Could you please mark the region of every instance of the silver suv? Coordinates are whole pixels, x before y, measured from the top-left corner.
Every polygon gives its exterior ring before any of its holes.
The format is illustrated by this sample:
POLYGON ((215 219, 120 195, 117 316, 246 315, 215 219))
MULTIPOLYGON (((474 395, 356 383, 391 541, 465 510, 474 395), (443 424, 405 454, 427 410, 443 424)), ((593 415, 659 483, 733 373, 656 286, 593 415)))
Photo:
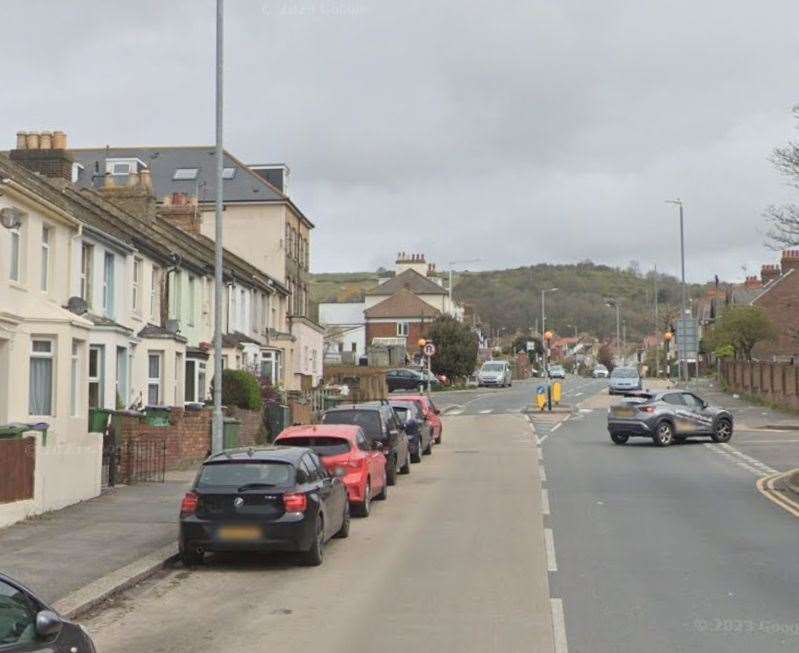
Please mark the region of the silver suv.
POLYGON ((489 386, 504 387, 512 385, 512 375, 509 363, 506 361, 492 360, 484 363, 478 373, 478 387, 489 386))

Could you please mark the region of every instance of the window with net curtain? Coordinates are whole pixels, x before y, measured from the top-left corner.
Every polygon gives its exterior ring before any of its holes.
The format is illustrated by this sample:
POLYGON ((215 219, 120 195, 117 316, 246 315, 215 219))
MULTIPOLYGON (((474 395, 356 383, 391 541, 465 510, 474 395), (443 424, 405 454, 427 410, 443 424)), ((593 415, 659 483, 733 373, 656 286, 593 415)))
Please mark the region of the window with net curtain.
POLYGON ((29 391, 29 415, 48 416, 53 414, 53 340, 32 340, 30 360, 29 391))

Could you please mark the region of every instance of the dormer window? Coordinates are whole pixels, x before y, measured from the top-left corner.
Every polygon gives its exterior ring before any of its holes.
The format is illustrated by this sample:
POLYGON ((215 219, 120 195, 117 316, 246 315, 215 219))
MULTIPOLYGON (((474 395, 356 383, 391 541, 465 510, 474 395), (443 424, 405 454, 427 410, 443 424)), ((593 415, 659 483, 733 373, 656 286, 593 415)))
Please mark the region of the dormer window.
POLYGON ((174 171, 173 180, 195 180, 198 175, 198 168, 179 168, 174 171))
POLYGON ((133 173, 137 173, 146 166, 142 161, 137 158, 110 158, 106 160, 106 172, 116 176, 127 176, 133 173))
POLYGON ((232 167, 225 167, 223 170, 223 179, 228 180, 233 179, 235 175, 236 171, 236 168, 232 167))

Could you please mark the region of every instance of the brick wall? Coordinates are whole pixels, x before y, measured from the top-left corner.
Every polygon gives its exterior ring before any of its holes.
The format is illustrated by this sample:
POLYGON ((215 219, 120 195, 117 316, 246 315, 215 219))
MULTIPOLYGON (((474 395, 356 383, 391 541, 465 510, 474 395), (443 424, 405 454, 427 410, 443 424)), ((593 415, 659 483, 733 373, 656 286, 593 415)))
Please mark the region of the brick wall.
POLYGON ((267 442, 261 412, 257 411, 244 410, 237 407, 232 407, 228 409, 228 415, 241 421, 240 437, 239 442, 240 446, 251 446, 267 442))
MULTIPOLYGON (((366 327, 366 343, 368 347, 374 337, 397 337, 397 322, 367 322, 366 327)), ((428 336, 433 322, 429 319, 424 322, 411 322, 409 325, 409 333, 406 339, 406 346, 409 352, 414 352, 418 350, 417 342, 420 338, 428 336)))
POLYGON ((773 342, 763 342, 756 345, 753 352, 754 357, 767 359, 773 356, 784 357, 789 357, 799 354, 799 341, 795 336, 799 329, 799 270, 793 270, 789 275, 785 276, 768 292, 758 299, 755 305, 763 309, 776 327, 779 335, 773 342))
POLYGON ((737 361, 724 361, 721 366, 721 372, 727 391, 752 395, 774 405, 795 409, 799 409, 799 368, 791 364, 737 361))

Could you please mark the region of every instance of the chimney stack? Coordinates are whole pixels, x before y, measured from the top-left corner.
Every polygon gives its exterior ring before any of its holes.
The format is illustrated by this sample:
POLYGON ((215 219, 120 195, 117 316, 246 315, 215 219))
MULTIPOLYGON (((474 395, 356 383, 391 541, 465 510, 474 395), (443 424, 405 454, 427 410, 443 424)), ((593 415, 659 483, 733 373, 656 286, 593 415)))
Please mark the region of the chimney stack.
POLYGON ((66 150, 66 135, 62 132, 29 132, 19 131, 16 135, 16 149, 9 151, 9 159, 35 172, 47 177, 72 181, 73 160, 66 150))
POLYGON ((190 197, 183 193, 175 192, 171 196, 167 195, 159 208, 159 217, 169 222, 187 232, 197 234, 201 233, 202 219, 199 211, 198 202, 196 197, 190 197))
POLYGON ((780 276, 780 270, 779 266, 772 264, 764 264, 761 268, 761 280, 764 285, 777 278, 780 276))
POLYGON ((783 274, 789 270, 799 268, 799 250, 786 250, 782 252, 781 265, 783 274))

